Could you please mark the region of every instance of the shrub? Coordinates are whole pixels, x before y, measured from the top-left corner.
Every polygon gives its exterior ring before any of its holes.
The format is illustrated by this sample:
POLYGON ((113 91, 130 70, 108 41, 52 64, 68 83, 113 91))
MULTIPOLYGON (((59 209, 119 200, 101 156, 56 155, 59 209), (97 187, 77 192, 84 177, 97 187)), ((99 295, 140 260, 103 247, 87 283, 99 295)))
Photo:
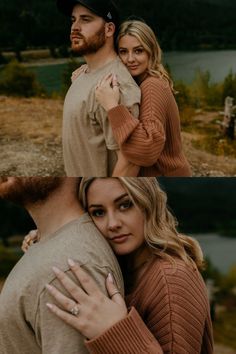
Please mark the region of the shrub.
POLYGON ((206 104, 206 99, 208 95, 209 91, 210 75, 209 71, 204 72, 199 69, 197 69, 195 73, 195 77, 193 82, 190 88, 190 92, 192 100, 193 103, 196 108, 201 108, 205 106, 206 104))
POLYGON ((193 82, 190 88, 190 93, 191 101, 195 108, 207 108, 207 107, 211 108, 220 107, 222 104, 222 84, 210 83, 211 76, 209 71, 202 71, 198 68, 195 73, 195 77, 193 82))
POLYGON ((6 57, 3 55, 1 51, 0 52, 0 64, 7 64, 7 62, 8 62, 6 57))
POLYGON ((227 96, 234 97, 232 98, 236 99, 236 74, 233 74, 232 70, 231 69, 229 73, 225 78, 223 83, 222 94, 222 102, 220 103, 224 104, 224 101, 227 96))
POLYGON ((190 93, 189 88, 181 81, 179 81, 174 84, 174 88, 177 92, 175 96, 179 109, 182 110, 187 106, 189 106, 191 103, 190 93))
POLYGON ((29 71, 21 64, 16 61, 12 61, 4 67, 1 73, 0 86, 0 93, 9 95, 27 97, 38 95, 45 93, 41 86, 40 86, 36 80, 35 74, 29 71))
POLYGON ((193 120, 195 113, 194 109, 192 107, 188 106, 185 106, 180 112, 181 126, 184 127, 193 127, 193 120))

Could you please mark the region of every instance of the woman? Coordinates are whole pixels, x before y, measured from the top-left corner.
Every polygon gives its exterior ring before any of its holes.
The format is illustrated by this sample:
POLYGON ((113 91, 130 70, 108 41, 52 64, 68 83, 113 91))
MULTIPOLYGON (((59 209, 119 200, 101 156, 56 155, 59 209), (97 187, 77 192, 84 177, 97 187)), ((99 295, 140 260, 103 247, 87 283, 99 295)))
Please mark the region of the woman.
MULTIPOLYGON (((130 73, 140 86, 142 98, 141 103, 139 120, 134 118, 126 107, 119 105, 119 95, 117 95, 117 79, 111 75, 106 77, 98 85, 95 92, 96 97, 99 102, 107 112, 110 123, 112 127, 114 136, 125 158, 134 165, 142 166, 139 176, 191 176, 190 167, 184 155, 182 148, 180 129, 180 120, 178 108, 173 93, 173 84, 167 72, 164 68, 161 62, 161 50, 154 33, 148 25, 140 21, 126 21, 121 25, 118 37, 118 53, 121 59, 128 69, 130 73)), ((71 77, 75 78, 76 74, 71 77)))
POLYGON ((110 274, 106 283, 111 299, 102 294, 92 279, 77 265, 70 261, 71 268, 83 288, 78 287, 60 270, 56 270, 56 275, 70 294, 72 298, 67 298, 53 287, 48 286, 48 290, 57 301, 60 307, 51 304, 47 304, 51 311, 79 331, 87 338, 86 345, 90 353, 175 353, 208 354, 213 353, 213 342, 208 300, 204 283, 198 271, 202 266, 202 252, 197 242, 191 238, 178 233, 176 229, 176 222, 166 205, 166 195, 160 188, 155 178, 124 178, 91 178, 82 180, 80 191, 80 197, 96 226, 107 240, 118 257, 123 273, 126 292, 126 304, 118 293, 110 274))

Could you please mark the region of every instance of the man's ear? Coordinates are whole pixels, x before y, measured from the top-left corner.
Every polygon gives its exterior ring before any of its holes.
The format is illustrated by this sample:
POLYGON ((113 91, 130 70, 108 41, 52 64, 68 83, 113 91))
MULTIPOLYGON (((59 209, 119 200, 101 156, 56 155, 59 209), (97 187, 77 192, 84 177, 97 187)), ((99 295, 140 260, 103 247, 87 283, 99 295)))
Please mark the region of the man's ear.
POLYGON ((105 25, 105 29, 106 37, 108 38, 113 36, 115 32, 115 24, 111 22, 107 22, 105 25))

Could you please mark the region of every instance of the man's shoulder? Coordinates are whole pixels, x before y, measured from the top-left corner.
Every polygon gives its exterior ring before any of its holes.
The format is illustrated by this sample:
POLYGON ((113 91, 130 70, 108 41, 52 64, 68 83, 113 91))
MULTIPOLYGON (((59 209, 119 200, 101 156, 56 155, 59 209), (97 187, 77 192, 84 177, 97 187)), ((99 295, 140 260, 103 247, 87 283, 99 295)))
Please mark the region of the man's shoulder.
POLYGON ((59 260, 66 259, 70 255, 75 258, 80 260, 81 263, 85 263, 89 260, 93 259, 93 257, 100 257, 102 262, 102 259, 108 259, 105 255, 106 253, 114 256, 108 244, 104 238, 100 233, 96 227, 87 213, 86 213, 79 218, 69 223, 64 226, 52 237, 47 241, 42 246, 48 254, 58 254, 54 257, 59 260))
POLYGON ((102 267, 106 266, 114 267, 117 263, 115 257, 107 242, 99 232, 87 214, 84 214, 81 218, 65 225, 53 235, 46 240, 42 241, 37 244, 32 245, 16 265, 10 274, 8 280, 13 284, 22 289, 29 287, 35 291, 44 287, 46 282, 50 282, 55 276, 52 270, 52 266, 57 266, 64 271, 68 271, 68 258, 71 258, 79 262, 80 265, 90 262, 100 265, 102 267))

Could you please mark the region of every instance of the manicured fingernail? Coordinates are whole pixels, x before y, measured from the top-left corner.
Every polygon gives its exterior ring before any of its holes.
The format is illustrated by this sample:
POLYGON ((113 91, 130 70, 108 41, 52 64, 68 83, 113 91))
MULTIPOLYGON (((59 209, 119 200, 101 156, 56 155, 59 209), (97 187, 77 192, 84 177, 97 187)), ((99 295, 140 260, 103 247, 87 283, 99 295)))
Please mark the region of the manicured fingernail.
POLYGON ((52 268, 54 272, 54 273, 59 274, 60 272, 60 270, 56 267, 55 266, 53 267, 52 268))
POLYGON ((71 259, 68 259, 68 264, 73 267, 74 265, 75 267, 75 262, 71 259))
POLYGON ((52 286, 50 284, 46 284, 45 287, 50 290, 52 289, 52 286))
POLYGON ((49 303, 46 303, 46 306, 51 309, 53 308, 53 305, 49 303))
POLYGON ((109 282, 113 283, 114 285, 114 280, 112 274, 110 273, 109 272, 108 277, 109 282))

